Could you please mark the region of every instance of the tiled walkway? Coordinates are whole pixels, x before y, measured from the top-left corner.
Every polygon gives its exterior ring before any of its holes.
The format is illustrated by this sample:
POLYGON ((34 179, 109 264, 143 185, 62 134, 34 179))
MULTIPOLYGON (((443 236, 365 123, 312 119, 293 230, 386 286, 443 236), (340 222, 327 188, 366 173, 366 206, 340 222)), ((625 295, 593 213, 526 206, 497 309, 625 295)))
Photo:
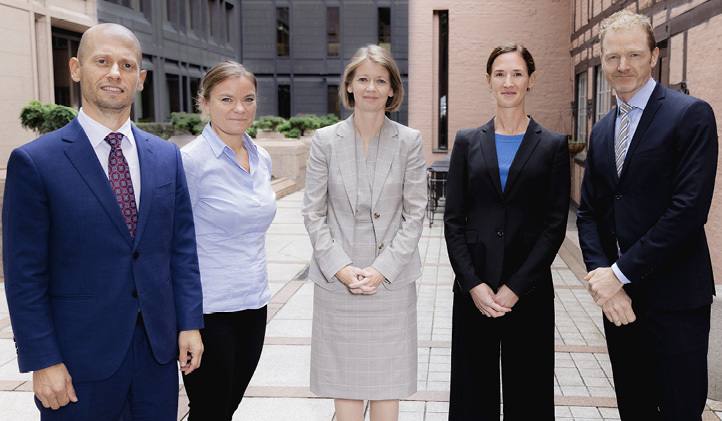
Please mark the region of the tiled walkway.
MULTIPOLYGON (((304 278, 304 269, 311 256, 311 248, 300 214, 302 191, 279 200, 277 216, 270 229, 267 238, 269 277, 273 298, 270 304, 265 345, 259 366, 243 401, 234 417, 234 421, 334 420, 333 400, 315 397, 309 390, 309 374, 313 284, 304 278)), ((578 246, 574 242, 575 233, 570 232, 552 267, 554 280, 556 321, 555 342, 556 359, 554 384, 557 420, 618 420, 610 365, 602 332, 601 313, 579 281, 584 272, 580 262, 578 246)), ((419 246, 424 264, 422 277, 418 282, 419 368, 417 393, 401 403, 401 420, 418 421, 447 420, 451 337, 452 273, 447 254, 440 217, 430 229, 426 223, 419 246)), ((32 401, 31 375, 18 373, 4 293, 0 303, 0 420, 37 420, 38 416, 32 401)), ((708 401, 710 408, 704 413, 704 420, 722 420, 722 402, 708 401)), ((185 419, 187 412, 187 399, 180 389, 179 419, 185 419)))

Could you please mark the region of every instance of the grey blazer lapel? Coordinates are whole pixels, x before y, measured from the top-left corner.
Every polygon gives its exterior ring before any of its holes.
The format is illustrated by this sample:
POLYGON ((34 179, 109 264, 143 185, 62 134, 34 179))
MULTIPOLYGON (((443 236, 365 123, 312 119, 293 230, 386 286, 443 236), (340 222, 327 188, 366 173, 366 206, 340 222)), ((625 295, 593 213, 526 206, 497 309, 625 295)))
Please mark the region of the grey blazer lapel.
POLYGON ((357 207, 357 175, 355 145, 355 132, 353 122, 353 115, 340 124, 336 132, 335 147, 336 160, 349 201, 351 209, 355 214, 357 207))
POLYGON ((398 138, 398 132, 392 122, 386 117, 381 128, 379 139, 379 147, 376 161, 375 172, 373 180, 372 205, 372 209, 375 207, 390 171, 391 165, 395 156, 397 156, 397 151, 400 146, 400 142, 398 138))

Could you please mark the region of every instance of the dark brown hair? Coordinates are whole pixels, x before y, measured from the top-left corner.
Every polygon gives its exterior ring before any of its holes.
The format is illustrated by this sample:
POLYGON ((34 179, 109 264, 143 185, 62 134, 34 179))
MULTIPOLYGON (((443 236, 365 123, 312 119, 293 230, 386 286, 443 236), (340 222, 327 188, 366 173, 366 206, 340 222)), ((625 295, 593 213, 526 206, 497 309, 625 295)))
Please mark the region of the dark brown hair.
POLYGON ((515 52, 520 55, 526 64, 528 75, 531 75, 535 70, 535 65, 534 60, 531 54, 523 45, 516 43, 505 43, 494 48, 487 61, 486 71, 489 76, 492 72, 492 67, 494 62, 500 55, 511 52, 515 52))

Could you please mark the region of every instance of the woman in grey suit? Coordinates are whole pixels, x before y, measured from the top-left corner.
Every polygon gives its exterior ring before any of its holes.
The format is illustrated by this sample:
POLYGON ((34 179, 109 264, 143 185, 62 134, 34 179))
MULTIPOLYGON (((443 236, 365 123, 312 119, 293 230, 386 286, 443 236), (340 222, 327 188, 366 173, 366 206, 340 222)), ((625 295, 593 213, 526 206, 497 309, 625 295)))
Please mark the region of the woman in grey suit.
POLYGON ((316 395, 334 397, 338 421, 363 420, 365 400, 369 400, 371 420, 395 420, 398 416, 398 400, 416 392, 417 372, 416 280, 421 275, 421 263, 417 245, 421 234, 426 196, 424 151, 420 133, 386 118, 384 112, 398 109, 403 99, 403 88, 396 64, 388 51, 376 45, 370 45, 359 49, 345 70, 341 95, 345 106, 355 111, 347 120, 316 131, 310 153, 302 212, 314 251, 308 276, 315 283, 311 365, 311 389, 316 395))

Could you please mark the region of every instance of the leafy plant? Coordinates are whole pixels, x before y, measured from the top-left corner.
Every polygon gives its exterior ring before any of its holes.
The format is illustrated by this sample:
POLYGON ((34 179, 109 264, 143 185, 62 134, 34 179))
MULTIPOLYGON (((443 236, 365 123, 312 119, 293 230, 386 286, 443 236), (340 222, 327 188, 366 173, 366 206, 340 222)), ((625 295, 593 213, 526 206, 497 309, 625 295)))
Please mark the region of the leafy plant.
POLYGON ((35 100, 31 100, 26 106, 21 109, 20 117, 21 125, 25 128, 31 129, 40 134, 44 134, 62 128, 73 120, 78 112, 72 108, 60 105, 49 103, 45 103, 35 100))
POLYGON ((200 114, 195 113, 177 112, 173 112, 171 115, 171 123, 176 130, 187 132, 194 135, 198 135, 204 130, 205 124, 201 118, 200 114))
POLYGON ((327 115, 319 117, 320 127, 324 127, 332 125, 338 123, 340 120, 340 118, 334 114, 327 114, 327 115))
POLYGON ((278 116, 274 116, 268 115, 260 117, 256 122, 255 121, 257 129, 266 131, 270 131, 277 130, 278 126, 282 124, 286 123, 287 120, 278 116))

